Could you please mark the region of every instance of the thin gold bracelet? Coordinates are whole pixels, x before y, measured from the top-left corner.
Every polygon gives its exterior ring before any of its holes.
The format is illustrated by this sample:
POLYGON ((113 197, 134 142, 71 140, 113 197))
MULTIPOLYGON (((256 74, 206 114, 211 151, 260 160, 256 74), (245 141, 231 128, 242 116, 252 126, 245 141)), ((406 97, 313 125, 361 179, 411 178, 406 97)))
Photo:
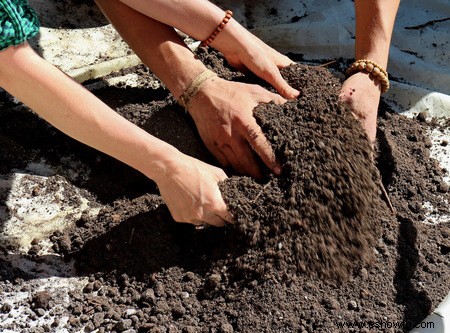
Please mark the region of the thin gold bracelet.
POLYGON ((365 59, 360 59, 362 60, 357 60, 350 66, 346 72, 346 76, 349 77, 354 74, 358 72, 366 72, 370 74, 372 79, 376 78, 381 83, 382 94, 388 91, 390 87, 389 77, 387 72, 384 68, 373 61, 365 59))
POLYGON ((179 97, 178 102, 181 106, 187 110, 189 107, 191 100, 196 94, 204 83, 209 79, 214 76, 217 76, 217 74, 207 69, 197 76, 183 94, 179 97))

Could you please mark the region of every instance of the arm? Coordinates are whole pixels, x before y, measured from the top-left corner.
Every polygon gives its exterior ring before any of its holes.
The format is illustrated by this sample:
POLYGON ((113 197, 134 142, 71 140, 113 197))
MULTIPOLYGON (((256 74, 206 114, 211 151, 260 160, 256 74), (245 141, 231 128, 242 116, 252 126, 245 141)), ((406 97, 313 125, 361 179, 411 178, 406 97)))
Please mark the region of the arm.
MULTIPOLYGON (((271 48, 249 32, 232 18, 226 26, 210 45, 220 51, 231 64, 240 70, 246 68, 273 86, 283 97, 291 99, 298 97, 299 92, 288 85, 279 72, 279 68, 285 67, 292 63, 290 59, 271 48)), ((120 1, 141 13, 158 21, 180 30, 198 40, 204 40, 210 35, 222 20, 224 16, 224 11, 207 0, 156 0, 152 1, 138 0, 120 0, 120 1)))
MULTIPOLYGON (((400 0, 355 0, 356 24, 356 32, 355 59, 369 59, 374 61, 385 68, 387 67, 390 43, 396 15, 399 6, 400 0)), ((341 99, 350 105, 353 110, 356 117, 361 120, 370 140, 374 142, 376 135, 376 120, 379 101, 381 93, 381 86, 377 80, 372 81, 367 73, 360 72, 353 75, 345 81, 341 93, 341 99)))
MULTIPOLYGON (((212 78, 206 82, 192 100, 189 111, 205 144, 223 166, 231 165, 239 172, 258 177, 261 171, 253 153, 253 149, 268 167, 276 173, 280 172, 270 145, 253 117, 253 109, 258 103, 274 101, 280 102, 284 101, 280 96, 269 92, 258 86, 232 82, 217 78, 212 78)), ((166 25, 138 12, 117 0, 97 0, 96 2, 124 39, 150 69, 162 80, 173 94, 176 99, 183 93, 198 74, 207 69, 184 44, 172 27, 166 25)))
POLYGON ((178 150, 144 131, 119 115, 85 89, 35 53, 27 43, 14 47, 10 47, 0 52, 0 86, 16 97, 50 123, 68 135, 121 161, 138 170, 156 182, 175 220, 199 224, 204 222, 215 225, 223 225, 225 220, 229 220, 226 208, 217 185, 218 181, 224 180, 226 176, 222 170, 208 165, 182 154, 178 150))

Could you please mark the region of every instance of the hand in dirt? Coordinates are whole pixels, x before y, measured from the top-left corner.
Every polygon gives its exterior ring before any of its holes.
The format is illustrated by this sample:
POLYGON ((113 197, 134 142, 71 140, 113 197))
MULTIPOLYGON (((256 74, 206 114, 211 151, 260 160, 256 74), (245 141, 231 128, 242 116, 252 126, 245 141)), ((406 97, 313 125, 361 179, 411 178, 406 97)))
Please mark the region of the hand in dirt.
POLYGON ((210 45, 219 50, 226 58, 230 65, 243 72, 249 70, 259 77, 267 82, 275 88, 280 95, 288 99, 293 99, 298 97, 300 92, 288 85, 281 75, 279 69, 286 67, 293 63, 292 60, 273 49, 251 33, 244 29, 240 32, 238 40, 229 40, 233 37, 225 34, 220 34, 210 45))
POLYGON ((280 96, 270 92, 260 86, 228 81, 215 77, 206 82, 191 101, 189 111, 195 122, 200 135, 207 147, 223 166, 232 166, 237 172, 258 178, 262 175, 260 165, 257 160, 256 153, 267 167, 276 174, 280 174, 281 170, 270 144, 253 116, 253 109, 259 103, 268 103, 272 101, 280 104, 286 101, 280 96))
POLYGON ((226 179, 227 177, 223 170, 186 155, 180 153, 179 156, 174 157, 174 162, 167 166, 165 176, 162 180, 157 181, 158 186, 162 197, 166 203, 175 221, 180 222, 191 223, 195 225, 200 225, 207 224, 215 226, 223 226, 228 222, 232 222, 231 215, 228 213, 226 205, 222 197, 217 183, 226 179))
POLYGON ((381 86, 378 80, 370 80, 368 73, 360 72, 349 77, 344 83, 339 97, 341 101, 349 105, 355 117, 361 121, 362 125, 366 132, 370 141, 375 143, 376 135, 376 128, 377 114, 381 92, 381 86))

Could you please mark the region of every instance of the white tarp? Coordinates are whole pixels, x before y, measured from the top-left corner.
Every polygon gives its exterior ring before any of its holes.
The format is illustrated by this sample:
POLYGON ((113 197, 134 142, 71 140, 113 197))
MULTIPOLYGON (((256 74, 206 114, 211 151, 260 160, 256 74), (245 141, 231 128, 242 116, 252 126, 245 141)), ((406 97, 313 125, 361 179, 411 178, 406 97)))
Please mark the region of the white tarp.
MULTIPOLYGON (((415 113, 427 108, 432 115, 441 116, 450 115, 450 0, 404 0, 400 4, 393 35, 388 68, 391 79, 392 88, 386 95, 387 99, 396 103, 400 112, 409 110, 415 113)), ((284 53, 289 52, 303 54, 305 60, 348 58, 354 58, 355 15, 354 10, 354 2, 350 0, 323 0, 319 1, 309 0, 300 1, 296 0, 247 1, 224 0, 215 2, 223 8, 231 8, 235 13, 235 17, 249 27, 251 31, 276 49, 284 53)))

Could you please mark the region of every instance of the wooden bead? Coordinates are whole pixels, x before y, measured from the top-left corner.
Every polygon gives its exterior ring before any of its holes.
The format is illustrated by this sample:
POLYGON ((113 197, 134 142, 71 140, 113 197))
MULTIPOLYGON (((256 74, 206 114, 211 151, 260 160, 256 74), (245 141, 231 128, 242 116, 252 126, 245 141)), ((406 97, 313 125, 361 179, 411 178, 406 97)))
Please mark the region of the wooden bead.
POLYGON ((374 67, 373 71, 371 72, 374 76, 378 76, 380 74, 380 70, 379 67, 374 67))
POLYGON ((201 44, 205 47, 207 47, 215 38, 225 27, 226 25, 232 17, 233 13, 231 10, 227 10, 224 17, 217 27, 216 28, 211 34, 210 36, 201 42, 201 44))
POLYGON ((348 69, 346 73, 347 77, 348 77, 358 72, 364 72, 368 73, 371 80, 376 80, 380 84, 381 88, 381 92, 383 93, 389 90, 390 84, 387 71, 382 67, 375 62, 367 59, 361 59, 363 60, 358 60, 353 63, 348 69))

